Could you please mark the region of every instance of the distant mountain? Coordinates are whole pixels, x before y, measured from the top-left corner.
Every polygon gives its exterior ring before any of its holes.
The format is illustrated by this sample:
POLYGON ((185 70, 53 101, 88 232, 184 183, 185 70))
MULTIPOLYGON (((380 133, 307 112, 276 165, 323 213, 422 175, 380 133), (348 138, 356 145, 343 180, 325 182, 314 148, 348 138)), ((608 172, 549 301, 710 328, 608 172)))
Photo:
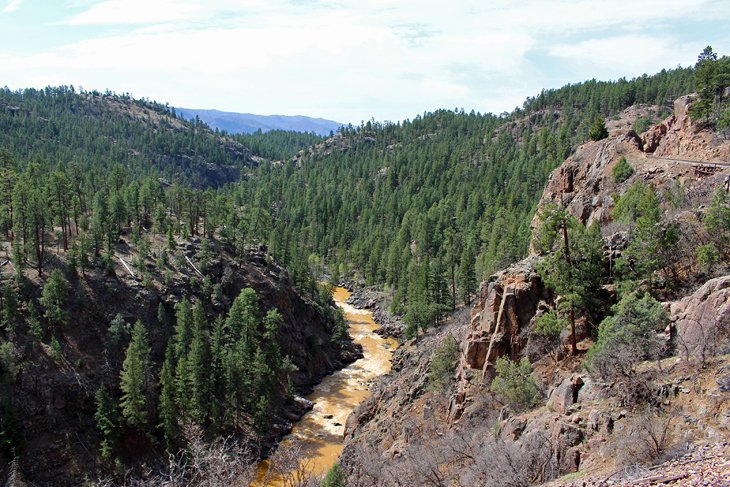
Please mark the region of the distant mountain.
POLYGON ((343 124, 330 120, 301 116, 269 115, 258 115, 246 113, 225 112, 217 110, 178 108, 178 113, 189 119, 193 119, 197 116, 211 127, 226 131, 230 133, 253 133, 260 129, 264 132, 277 129, 302 132, 313 132, 319 135, 328 135, 338 129, 343 124))

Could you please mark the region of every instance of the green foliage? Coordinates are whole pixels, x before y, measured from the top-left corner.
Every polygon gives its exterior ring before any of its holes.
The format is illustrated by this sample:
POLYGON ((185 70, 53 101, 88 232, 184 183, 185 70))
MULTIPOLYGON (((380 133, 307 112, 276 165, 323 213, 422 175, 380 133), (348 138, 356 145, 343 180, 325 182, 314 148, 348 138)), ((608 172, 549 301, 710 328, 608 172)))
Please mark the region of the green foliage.
POLYGON ((118 406, 115 400, 113 399, 103 384, 97 391, 95 395, 96 403, 96 411, 94 416, 97 428, 101 434, 102 440, 100 444, 100 455, 105 462, 109 462, 112 458, 112 453, 118 441, 119 435, 120 419, 118 406))
POLYGON ((340 343, 344 340, 349 336, 348 331, 348 325, 345 319, 344 312, 341 307, 330 307, 331 311, 330 313, 335 325, 333 333, 332 331, 331 339, 333 343, 340 343))
POLYGON ((448 384, 457 364, 458 354, 458 344, 453 336, 450 333, 434 350, 431 355, 428 372, 428 379, 429 389, 438 391, 444 389, 448 384))
POLYGON ((42 340, 45 330, 44 330, 38 315, 38 311, 32 301, 28 301, 27 304, 28 316, 27 321, 32 334, 33 334, 38 341, 42 340))
POLYGON ((656 200, 656 194, 653 188, 642 181, 637 181, 631 185, 627 191, 621 195, 614 195, 615 204, 612 212, 612 216, 614 220, 629 224, 635 223, 638 218, 642 213, 642 208, 653 204, 652 200, 656 200))
POLYGON ((643 117, 638 117, 635 121, 633 125, 633 129, 637 134, 641 134, 646 131, 654 124, 654 120, 650 117, 646 117, 642 116, 643 117))
POLYGON ((18 361, 18 352, 13 343, 8 341, 0 341, 0 377, 7 380, 12 383, 16 378, 21 369, 21 367, 18 361))
POLYGON ((117 314, 110 324, 105 339, 107 348, 111 350, 120 350, 128 343, 130 336, 132 326, 126 322, 121 314, 117 314))
POLYGON ((340 463, 335 463, 328 471, 320 483, 320 487, 345 487, 346 483, 347 477, 345 472, 339 464, 340 463))
MULTIPOLYGON (((238 173, 209 171, 208 164, 223 167, 242 168, 251 163, 237 138, 217 134, 199 121, 186 121, 174 115, 168 106, 144 100, 135 100, 126 95, 117 95, 110 93, 78 92, 72 87, 61 87, 12 91, 6 88, 0 90, 0 105, 20 107, 20 113, 32 113, 33 116, 15 116, 9 109, 0 114, 0 123, 5 128, 0 135, 0 144, 22 161, 38 156, 50 161, 74 161, 82 177, 107 174, 115 181, 114 188, 124 184, 131 178, 145 177, 151 170, 169 181, 183 179, 200 186, 218 186, 238 179, 238 173), (150 114, 137 116, 132 113, 150 114)), ((150 205, 148 216, 153 213, 155 207, 150 205)))
POLYGON ((533 408, 539 403, 541 395, 532 375, 532 366, 527 358, 523 358, 518 362, 514 362, 505 357, 499 357, 496 362, 496 376, 491 385, 491 390, 504 398, 510 406, 516 411, 521 411, 533 408))
POLYGON ((669 322, 668 314, 661 304, 648 294, 641 296, 637 293, 631 293, 624 296, 613 308, 613 315, 606 318, 599 325, 598 339, 588 353, 584 364, 591 374, 602 380, 612 380, 631 377, 635 372, 635 367, 640 361, 657 358, 661 350, 662 340, 656 333, 663 331, 669 322))
POLYGON ((150 349, 146 327, 138 320, 133 328, 130 343, 127 349, 120 376, 120 386, 122 394, 120 405, 122 415, 128 426, 144 430, 149 423, 149 400, 148 396, 150 365, 149 361, 150 349))
POLYGON ((618 184, 623 182, 627 180, 630 176, 634 174, 635 170, 628 162, 625 157, 622 156, 613 168, 612 172, 612 176, 613 182, 618 184))
POLYGON ((284 160, 293 157, 299 150, 308 148, 320 142, 324 139, 314 133, 309 133, 281 130, 270 130, 263 133, 260 129, 250 134, 242 134, 236 137, 258 155, 273 160, 284 160))
POLYGON ((708 272, 720 261, 721 255, 714 243, 708 243, 699 246, 697 249, 697 260, 700 267, 703 272, 708 272))
POLYGON ((48 319, 50 323, 62 325, 67 324, 69 316, 66 306, 68 298, 68 283, 62 273, 59 269, 54 269, 51 273, 43 288, 39 302, 45 309, 44 316, 48 319))
POLYGON ((561 243, 537 265, 537 271, 547 286, 551 288, 568 303, 587 313, 599 313, 602 306, 599 299, 600 289, 607 279, 603 250, 603 243, 599 226, 595 224, 587 228, 563 210, 555 210, 544 213, 540 234, 561 238, 561 243), (568 238, 567 249, 563 237, 563 232, 556 230, 565 224, 568 238))
POLYGON ((627 191, 626 195, 620 198, 614 209, 614 215, 618 211, 621 218, 636 218, 635 225, 631 231, 629 244, 616 264, 616 268, 621 280, 625 283, 632 281, 636 282, 647 279, 651 280, 654 273, 666 267, 670 261, 673 247, 679 238, 676 226, 672 225, 662 225, 661 218, 661 211, 654 187, 636 183, 627 191))
POLYGON ((685 200, 685 193, 684 186, 679 179, 674 179, 670 187, 665 190, 663 194, 664 199, 674 211, 681 207, 685 200))
POLYGON ((692 117, 712 126, 716 125, 721 129, 726 129, 728 125, 728 112, 730 105, 724 95, 726 89, 730 84, 730 57, 724 56, 718 59, 718 55, 713 50, 711 46, 707 46, 699 56, 695 67, 694 86, 700 98, 692 105, 690 113, 692 117))
POLYGON ((711 204, 704 215, 703 220, 705 228, 718 250, 724 255, 730 254, 730 197, 723 188, 719 188, 714 192, 711 204))
POLYGON ((564 320, 560 318, 555 310, 550 310, 542 314, 536 319, 535 331, 539 334, 545 337, 552 337, 559 336, 564 327, 564 320))
POLYGON ((595 119, 588 132, 588 136, 591 140, 596 141, 604 139, 608 137, 608 132, 606 127, 604 118, 598 115, 595 119))
POLYGON ((63 357, 61 345, 59 341, 55 335, 51 339, 50 345, 51 351, 51 357, 55 362, 60 363, 63 357))
POLYGON ((246 423, 260 433, 265 431, 271 418, 271 410, 285 394, 288 374, 296 369, 290 360, 281 358, 278 342, 278 331, 283 317, 275 310, 270 310, 262 316, 258 297, 252 288, 244 288, 234 302, 225 318, 219 317, 210 328, 202 303, 191 306, 185 299, 176 306, 175 332, 168 343, 160 375, 159 410, 160 428, 169 451, 174 451, 181 441, 180 424, 191 422, 203 426, 218 434, 235 431, 246 423))

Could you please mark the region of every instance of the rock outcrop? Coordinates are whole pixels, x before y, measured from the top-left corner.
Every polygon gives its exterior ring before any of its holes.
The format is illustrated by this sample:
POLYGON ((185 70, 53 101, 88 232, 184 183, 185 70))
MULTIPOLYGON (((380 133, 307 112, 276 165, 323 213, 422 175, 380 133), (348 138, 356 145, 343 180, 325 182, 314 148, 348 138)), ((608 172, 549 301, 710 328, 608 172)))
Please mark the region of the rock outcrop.
MULTIPOLYGON (((614 130, 611 137, 595 142, 590 141, 578 147, 575 153, 551 173, 539 205, 540 209, 551 203, 568 210, 570 214, 586 225, 595 222, 604 225, 611 221, 610 212, 614 204, 613 195, 620 194, 636 181, 641 180, 653 185, 658 189, 667 189, 677 180, 685 186, 685 193, 697 201, 707 200, 712 192, 730 172, 730 165, 704 168, 697 161, 704 163, 718 161, 730 162, 730 141, 718 136, 716 132, 704 128, 694 123, 689 114, 689 107, 695 96, 689 95, 675 100, 674 113, 639 136, 631 129, 614 130), (623 156, 636 172, 625 182, 614 182, 612 175, 613 168, 623 156)), ((533 231, 539 226, 539 219, 537 213, 532 223, 533 231)))
POLYGON ((671 314, 672 324, 676 333, 676 345, 680 354, 684 354, 686 358, 691 358, 701 363, 705 362, 706 358, 717 353, 728 353, 730 349, 730 296, 730 276, 723 276, 708 281, 691 295, 668 305, 671 314))
POLYGON ((480 284, 477 300, 472 309, 469 333, 463 345, 462 366, 481 370, 486 379, 493 378, 495 358, 506 356, 513 360, 518 357, 524 345, 523 333, 534 316, 539 302, 547 297, 545 288, 534 269, 535 258, 521 262, 493 276, 487 281, 480 284))

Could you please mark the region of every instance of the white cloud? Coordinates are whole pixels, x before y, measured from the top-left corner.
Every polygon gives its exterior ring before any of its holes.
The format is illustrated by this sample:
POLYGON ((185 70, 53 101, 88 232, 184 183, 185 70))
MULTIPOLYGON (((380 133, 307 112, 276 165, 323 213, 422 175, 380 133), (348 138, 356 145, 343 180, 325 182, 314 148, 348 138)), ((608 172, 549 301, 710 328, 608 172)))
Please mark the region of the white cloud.
POLYGON ((11 13, 19 9, 20 6, 23 2, 23 0, 9 0, 6 5, 1 12, 6 13, 11 13))
POLYGON ((552 46, 547 50, 550 55, 568 60, 574 63, 582 65, 583 69, 595 73, 594 77, 603 78, 617 72, 629 77, 673 67, 666 65, 667 59, 691 59, 696 53, 696 49, 691 46, 677 45, 676 40, 670 37, 653 37, 645 35, 629 34, 599 39, 592 39, 581 42, 569 44, 557 44, 552 46))
POLYGON ((512 108, 557 80, 548 63, 555 59, 568 68, 572 80, 629 76, 693 61, 699 48, 680 39, 698 20, 726 25, 730 9, 715 0, 573 1, 526 0, 518 5, 509 0, 454 0, 447 4, 440 0, 334 0, 330 3, 298 0, 107 0, 75 5, 82 11, 55 24, 54 28, 95 34, 66 44, 48 36, 47 48, 0 56, 5 82, 22 88, 46 79, 93 88, 128 92, 177 105, 265 113, 322 115, 345 122, 371 118, 397 120, 440 107, 501 111, 512 108))

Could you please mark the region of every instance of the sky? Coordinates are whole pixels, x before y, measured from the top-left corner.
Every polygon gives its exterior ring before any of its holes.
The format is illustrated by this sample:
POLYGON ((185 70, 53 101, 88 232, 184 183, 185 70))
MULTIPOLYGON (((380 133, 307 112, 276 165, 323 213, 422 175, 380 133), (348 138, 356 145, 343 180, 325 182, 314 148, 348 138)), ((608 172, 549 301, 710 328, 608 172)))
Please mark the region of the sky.
POLYGON ((702 49, 709 44, 721 55, 730 55, 730 1, 719 0, 321 0, 0 0, 0 85, 14 89, 66 85, 87 90, 112 91, 182 107, 265 114, 304 115, 357 124, 364 120, 399 121, 441 108, 498 113, 510 111, 540 91, 590 79, 612 80, 655 73, 661 69, 693 65, 702 49))

